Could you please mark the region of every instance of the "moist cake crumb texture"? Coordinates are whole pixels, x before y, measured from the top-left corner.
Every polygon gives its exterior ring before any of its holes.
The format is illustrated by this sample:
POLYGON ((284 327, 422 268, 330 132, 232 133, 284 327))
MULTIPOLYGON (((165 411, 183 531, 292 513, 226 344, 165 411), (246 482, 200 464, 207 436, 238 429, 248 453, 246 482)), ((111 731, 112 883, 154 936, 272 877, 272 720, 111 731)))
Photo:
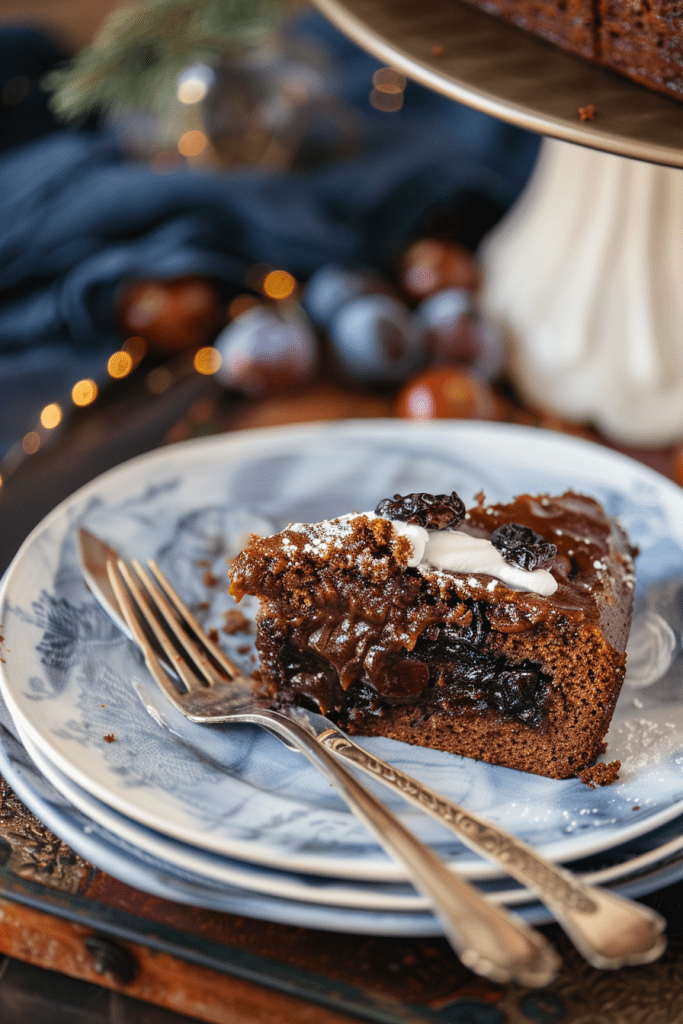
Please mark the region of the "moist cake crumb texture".
POLYGON ((234 597, 252 594, 261 599, 256 631, 260 661, 257 694, 277 704, 298 704, 322 711, 351 734, 384 736, 554 778, 575 777, 599 757, 625 673, 625 649, 630 623, 634 582, 633 553, 625 533, 592 498, 569 492, 558 497, 522 495, 508 504, 485 506, 483 498, 460 519, 458 529, 478 538, 504 537, 503 547, 522 543, 521 561, 547 564, 558 587, 551 596, 515 589, 481 571, 453 572, 422 563, 411 565, 414 541, 380 513, 354 514, 315 524, 294 524, 272 537, 256 538, 232 563, 230 572, 234 597))
POLYGON ((580 781, 593 789, 597 786, 605 786, 610 785, 618 780, 621 763, 620 759, 607 763, 601 762, 585 769, 579 773, 580 781))

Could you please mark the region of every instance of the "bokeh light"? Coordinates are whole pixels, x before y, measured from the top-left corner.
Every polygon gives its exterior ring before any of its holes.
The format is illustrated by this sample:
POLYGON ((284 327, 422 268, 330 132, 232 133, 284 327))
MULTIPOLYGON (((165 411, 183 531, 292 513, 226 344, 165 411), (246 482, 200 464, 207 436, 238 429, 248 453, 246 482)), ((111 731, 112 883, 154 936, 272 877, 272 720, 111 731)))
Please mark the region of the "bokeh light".
POLYGON ((177 79, 176 90, 176 95, 179 102, 188 105, 199 103, 205 98, 215 79, 215 75, 212 69, 206 65, 196 65, 181 73, 177 79))
POLYGON ((41 443, 40 435, 35 431, 31 431, 26 434, 22 440, 22 448, 27 455, 32 455, 36 453, 40 447, 41 443))
POLYGON ((416 386, 410 393, 407 400, 407 410, 409 418, 416 419, 429 419, 435 416, 436 408, 434 398, 432 391, 428 386, 416 386))
POLYGON ((51 403, 44 408, 40 415, 40 421, 42 426, 47 429, 52 429, 59 425, 62 420, 63 416, 60 406, 56 403, 51 403))
POLYGON ((295 278, 289 273, 283 270, 273 270, 263 279, 262 289, 265 295, 270 298, 276 300, 282 300, 290 297, 296 289, 297 283, 295 278))
POLYGON ((72 389, 72 399, 75 405, 82 407, 90 404, 96 399, 98 392, 97 384, 91 379, 84 379, 77 382, 72 389))
POLYGON ((402 108, 404 100, 403 93, 388 93, 375 89, 373 89, 370 95, 370 104, 376 109, 380 111, 389 113, 396 112, 402 108))
POLYGON ((107 364, 108 373, 111 377, 117 379, 123 378, 129 374, 133 368, 134 362, 133 358, 129 352, 123 350, 113 353, 110 357, 107 364))
POLYGON ((406 79, 404 75, 392 68, 388 67, 384 67, 377 70, 374 74, 372 80, 374 89, 385 94, 402 94, 406 87, 406 79))
POLYGON ((146 339, 138 335, 133 335, 126 340, 122 347, 122 351, 129 354, 135 364, 139 363, 143 359, 147 352, 149 347, 146 339))
POLYGON ((208 346, 200 349, 196 352, 193 362, 194 367, 197 372, 204 375, 211 375, 217 372, 222 363, 222 357, 220 352, 214 347, 208 346))
POLYGON ((182 134, 178 141, 177 146, 179 152, 182 156, 189 157, 194 157, 200 155, 208 147, 208 140, 206 135, 201 130, 190 130, 182 134))
POLYGON ((168 390, 173 382, 173 375, 169 368, 163 366, 152 369, 147 375, 145 379, 145 386, 148 391, 153 394, 161 394, 168 390))

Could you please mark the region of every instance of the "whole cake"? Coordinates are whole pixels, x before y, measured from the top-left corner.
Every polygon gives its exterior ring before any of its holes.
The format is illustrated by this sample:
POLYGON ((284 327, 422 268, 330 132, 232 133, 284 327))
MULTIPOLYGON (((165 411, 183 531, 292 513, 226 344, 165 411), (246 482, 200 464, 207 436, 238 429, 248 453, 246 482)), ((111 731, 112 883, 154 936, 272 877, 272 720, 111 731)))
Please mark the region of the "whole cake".
POLYGON ((644 85, 683 101, 683 3, 679 0, 467 0, 471 4, 597 63, 622 74, 644 85))
POLYGON ((524 495, 507 504, 485 506, 483 494, 468 512, 454 491, 451 495, 414 494, 381 501, 374 512, 351 514, 317 524, 295 524, 271 537, 255 537, 231 565, 231 591, 238 600, 248 593, 261 599, 256 629, 260 663, 256 693, 277 704, 295 703, 322 711, 350 733, 385 736, 555 778, 571 777, 590 766, 601 752, 625 672, 625 647, 630 625, 634 583, 633 551, 623 530, 592 498, 568 492, 558 497, 524 495))

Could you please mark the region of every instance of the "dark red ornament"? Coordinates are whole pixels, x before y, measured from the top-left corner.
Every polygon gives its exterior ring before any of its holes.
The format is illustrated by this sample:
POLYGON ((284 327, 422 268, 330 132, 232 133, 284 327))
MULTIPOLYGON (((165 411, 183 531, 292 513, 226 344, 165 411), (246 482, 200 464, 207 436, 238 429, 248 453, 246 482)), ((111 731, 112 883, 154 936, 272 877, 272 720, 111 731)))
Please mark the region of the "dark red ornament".
POLYGON ((212 342, 223 323, 223 301, 218 287, 212 280, 198 276, 187 276, 171 280, 141 280, 133 281, 124 286, 116 306, 117 319, 126 334, 142 336, 154 352, 174 352, 189 348, 202 347, 212 342))
POLYGON ((480 286, 480 270, 471 252, 459 243, 427 238, 414 243, 404 252, 399 272, 400 282, 403 288, 413 299, 418 300, 446 288, 460 288, 475 292, 480 286))
POLYGON ((396 416, 419 420, 449 418, 464 419, 497 419, 498 410, 494 394, 487 382, 465 368, 433 367, 419 374, 407 383, 398 394, 395 407, 396 416))

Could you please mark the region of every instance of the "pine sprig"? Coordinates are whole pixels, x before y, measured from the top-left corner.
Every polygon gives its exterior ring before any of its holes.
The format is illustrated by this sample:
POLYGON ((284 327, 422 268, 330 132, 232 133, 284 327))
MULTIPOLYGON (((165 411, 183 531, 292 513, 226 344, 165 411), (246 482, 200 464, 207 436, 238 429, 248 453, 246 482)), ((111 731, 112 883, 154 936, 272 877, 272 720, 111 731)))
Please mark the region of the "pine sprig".
POLYGON ((282 10, 276 0, 145 0, 133 7, 118 9, 110 15, 93 44, 79 52, 69 66, 52 71, 43 81, 43 88, 53 93, 50 104, 56 116, 65 120, 84 117, 93 110, 102 110, 116 115, 141 107, 151 108, 163 117, 173 99, 176 78, 187 67, 196 63, 214 64, 231 44, 255 45, 265 30, 273 28, 280 20, 282 10))

